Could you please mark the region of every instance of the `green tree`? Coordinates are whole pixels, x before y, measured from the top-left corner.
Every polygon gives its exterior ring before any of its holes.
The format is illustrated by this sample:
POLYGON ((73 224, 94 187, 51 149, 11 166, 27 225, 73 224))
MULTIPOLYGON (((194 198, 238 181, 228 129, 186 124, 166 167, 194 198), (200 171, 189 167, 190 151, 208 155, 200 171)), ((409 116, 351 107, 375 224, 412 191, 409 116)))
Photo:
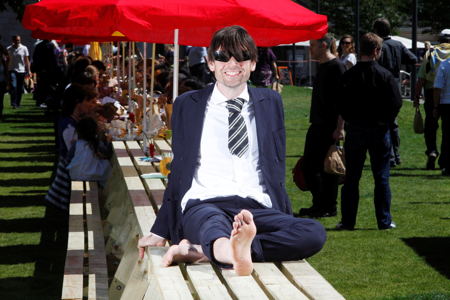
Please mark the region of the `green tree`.
POLYGON ((0 2, 0 12, 8 9, 8 7, 12 9, 17 15, 17 19, 21 20, 23 16, 25 8, 26 5, 29 4, 38 2, 38 0, 3 0, 1 1, 0 2))

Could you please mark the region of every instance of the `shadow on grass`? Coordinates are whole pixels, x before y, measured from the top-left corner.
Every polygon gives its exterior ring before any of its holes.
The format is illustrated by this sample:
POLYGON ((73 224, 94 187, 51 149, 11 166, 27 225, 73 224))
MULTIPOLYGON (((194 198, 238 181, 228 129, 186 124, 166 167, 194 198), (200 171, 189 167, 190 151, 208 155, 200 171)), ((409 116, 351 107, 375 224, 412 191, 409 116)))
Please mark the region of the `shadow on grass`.
POLYGON ((14 233, 36 232, 40 232, 42 229, 42 224, 43 220, 40 218, 23 218, 19 219, 14 219, 4 220, 0 219, 0 232, 9 233, 16 232, 14 233))
POLYGON ((0 173, 39 173, 51 171, 53 170, 53 168, 48 166, 25 166, 21 167, 0 167, 0 173))
POLYGON ((450 201, 438 201, 440 202, 436 201, 419 201, 415 202, 409 202, 409 204, 420 204, 437 205, 450 205, 450 201))
POLYGON ((50 139, 46 140, 38 140, 26 139, 28 140, 12 141, 13 140, 5 141, 0 141, 0 144, 37 144, 49 144, 53 145, 53 140, 50 139))
POLYGON ((420 177, 428 179, 442 179, 444 178, 440 175, 432 175, 416 174, 400 173, 394 172, 389 175, 392 177, 420 177))
POLYGON ((403 238, 402 241, 407 245, 413 249, 419 256, 425 258, 426 263, 432 267, 437 271, 450 280, 450 237, 415 237, 413 238, 403 238))
POLYGON ((0 195, 0 207, 19 207, 36 206, 40 206, 44 205, 44 195, 26 196, 28 195, 0 195))
POLYGON ((13 277, 0 279, 0 299, 40 299, 47 300, 60 299, 61 295, 67 245, 68 221, 67 213, 51 207, 47 207, 45 217, 39 221, 41 225, 41 239, 39 245, 20 245, 5 247, 0 247, 0 264, 35 263, 35 267, 33 277, 13 277))
POLYGON ((38 152, 49 152, 54 151, 55 148, 54 145, 35 145, 37 146, 33 146, 14 148, 8 148, 0 149, 0 153, 20 153, 25 152, 23 153, 38 152))
POLYGON ((51 179, 49 178, 37 178, 39 179, 33 178, 35 179, 10 179, 0 180, 0 186, 9 187, 15 187, 34 186, 43 186, 48 187, 51 183, 51 179))
MULTIPOLYGON (((54 137, 54 132, 38 132, 22 133, 16 132, 18 133, 14 133, 4 132, 6 133, 1 133, 0 136, 4 136, 21 137, 27 137, 36 136, 43 137, 45 136, 54 137)), ((32 143, 31 141, 30 144, 32 143)))
POLYGON ((13 157, 2 157, 1 160, 4 161, 8 161, 27 162, 31 162, 35 161, 42 162, 54 162, 57 160, 56 159, 54 155, 43 155, 41 156, 33 156, 13 157))

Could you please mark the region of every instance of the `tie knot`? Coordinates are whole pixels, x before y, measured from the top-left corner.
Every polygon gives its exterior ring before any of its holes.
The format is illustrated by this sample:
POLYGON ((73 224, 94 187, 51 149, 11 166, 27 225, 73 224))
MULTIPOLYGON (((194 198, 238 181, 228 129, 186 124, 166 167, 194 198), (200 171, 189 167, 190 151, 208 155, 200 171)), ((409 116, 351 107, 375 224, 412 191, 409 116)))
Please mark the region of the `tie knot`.
POLYGON ((234 98, 236 99, 231 99, 227 101, 227 109, 228 109, 230 113, 240 113, 241 111, 245 100, 241 98, 234 98))

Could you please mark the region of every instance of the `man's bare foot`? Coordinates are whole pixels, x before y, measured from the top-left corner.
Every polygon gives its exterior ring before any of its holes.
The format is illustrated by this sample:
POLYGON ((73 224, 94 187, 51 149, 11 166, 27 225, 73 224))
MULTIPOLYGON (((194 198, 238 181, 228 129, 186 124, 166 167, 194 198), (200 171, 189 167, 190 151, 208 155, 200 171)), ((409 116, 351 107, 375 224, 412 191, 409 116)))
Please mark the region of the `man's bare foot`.
POLYGON ((208 261, 208 258, 204 255, 200 245, 195 245, 190 243, 187 239, 183 239, 178 245, 172 245, 168 250, 164 256, 162 262, 162 267, 168 267, 173 263, 186 262, 186 263, 203 262, 208 261))
POLYGON ((235 216, 233 224, 233 228, 230 239, 232 255, 233 265, 235 271, 237 275, 242 276, 246 276, 251 274, 253 270, 253 264, 251 256, 251 244, 256 234, 256 227, 253 221, 253 215, 247 210, 243 210, 235 216))

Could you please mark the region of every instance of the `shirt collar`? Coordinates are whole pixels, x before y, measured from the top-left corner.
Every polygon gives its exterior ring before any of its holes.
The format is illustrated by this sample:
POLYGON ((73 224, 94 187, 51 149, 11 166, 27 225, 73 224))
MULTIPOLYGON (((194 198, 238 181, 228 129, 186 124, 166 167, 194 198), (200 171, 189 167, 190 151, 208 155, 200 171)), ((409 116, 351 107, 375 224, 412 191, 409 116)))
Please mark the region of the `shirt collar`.
MULTIPOLYGON (((215 84, 213 91, 211 95, 211 102, 214 104, 219 104, 223 102, 225 102, 229 100, 226 96, 223 95, 217 87, 217 84, 215 84)), ((248 92, 248 88, 246 87, 237 98, 241 98, 245 100, 245 102, 244 103, 249 101, 250 99, 249 93, 248 92)))

